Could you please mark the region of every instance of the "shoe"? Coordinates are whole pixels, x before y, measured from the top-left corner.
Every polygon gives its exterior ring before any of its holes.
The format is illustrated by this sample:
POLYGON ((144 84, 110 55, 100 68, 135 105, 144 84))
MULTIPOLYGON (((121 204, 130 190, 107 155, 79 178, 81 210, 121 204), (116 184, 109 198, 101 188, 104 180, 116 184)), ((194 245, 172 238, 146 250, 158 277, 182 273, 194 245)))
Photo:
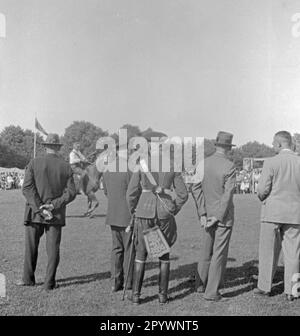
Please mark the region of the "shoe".
POLYGON ((218 302, 222 300, 225 300, 221 294, 217 294, 217 296, 213 297, 205 297, 203 298, 207 301, 218 302))
POLYGON ((258 287, 254 289, 254 294, 257 295, 268 297, 272 296, 271 295, 271 292, 264 291, 260 289, 258 287))
POLYGON ((119 286, 112 286, 111 289, 112 292, 117 292, 123 290, 123 286, 121 285, 117 285, 119 286))
POLYGON ((286 294, 286 300, 290 302, 294 301, 295 300, 299 298, 294 296, 295 295, 290 294, 286 294))
POLYGON ((19 287, 24 286, 29 286, 27 287, 31 286, 35 286, 35 283, 27 283, 22 280, 19 280, 15 282, 16 287, 17 286, 21 286, 19 287))
POLYGON ((202 294, 205 292, 205 287, 202 285, 200 285, 197 289, 196 287, 196 292, 202 294))
POLYGON ((59 288, 59 286, 60 285, 56 284, 53 286, 44 286, 44 288, 43 289, 47 292, 51 292, 51 291, 59 288))
POLYGON ((129 294, 127 294, 126 297, 127 299, 133 303, 133 304, 138 305, 141 303, 140 295, 135 294, 131 293, 129 294))

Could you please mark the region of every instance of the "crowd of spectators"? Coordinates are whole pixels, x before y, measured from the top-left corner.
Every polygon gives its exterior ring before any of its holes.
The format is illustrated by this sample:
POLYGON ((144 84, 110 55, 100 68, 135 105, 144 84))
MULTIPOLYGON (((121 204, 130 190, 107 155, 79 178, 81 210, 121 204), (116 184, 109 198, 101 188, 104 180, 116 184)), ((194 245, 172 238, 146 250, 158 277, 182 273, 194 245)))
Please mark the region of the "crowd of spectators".
POLYGON ((22 172, 12 171, 14 172, 10 172, 6 171, 8 172, 0 172, 0 190, 5 190, 18 189, 22 187, 24 179, 24 173, 22 172))
POLYGON ((259 179, 261 175, 262 169, 260 168, 256 168, 250 171, 242 170, 237 170, 236 175, 236 193, 239 194, 257 193, 257 187, 259 179))
MULTIPOLYGON (((251 170, 241 169, 237 169, 236 172, 236 178, 235 193, 238 194, 244 194, 257 193, 257 190, 258 182, 262 172, 262 168, 255 168, 251 170)), ((183 174, 184 179, 189 191, 190 191, 194 182, 194 176, 195 170, 191 171, 185 171, 183 174)))

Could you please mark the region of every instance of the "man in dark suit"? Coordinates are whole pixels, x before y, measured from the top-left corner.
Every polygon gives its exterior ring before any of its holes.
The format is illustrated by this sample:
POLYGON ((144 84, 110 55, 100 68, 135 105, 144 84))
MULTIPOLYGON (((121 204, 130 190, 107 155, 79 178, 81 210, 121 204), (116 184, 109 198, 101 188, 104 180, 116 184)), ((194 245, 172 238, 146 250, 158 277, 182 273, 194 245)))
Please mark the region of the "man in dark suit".
MULTIPOLYGON (((127 166, 126 150, 119 149, 116 155, 116 171, 105 171, 103 175, 103 187, 105 195, 108 197, 108 204, 106 220, 106 224, 111 226, 112 240, 111 265, 112 293, 122 289, 124 284, 124 274, 128 271, 130 254, 130 243, 131 233, 126 231, 126 228, 130 226, 131 214, 130 214, 126 199, 126 194, 129 182, 131 177, 131 173, 128 169, 124 172, 119 169, 123 163, 126 168, 127 166)), ((132 268, 131 268, 127 282, 127 289, 131 289, 132 275, 132 268)))
MULTIPOLYGON (((155 152, 155 146, 151 147, 151 141, 157 141, 162 143, 166 136, 161 132, 148 132, 142 134, 149 144, 149 153, 151 151, 151 160, 159 162, 160 166, 158 172, 150 172, 147 167, 143 167, 143 160, 139 161, 141 169, 133 174, 128 187, 127 196, 127 200, 131 214, 135 213, 136 221, 134 228, 135 232, 135 239, 136 255, 134 267, 132 302, 139 305, 142 284, 144 276, 147 253, 143 232, 158 225, 167 242, 170 247, 176 242, 177 234, 175 216, 180 210, 188 198, 188 193, 184 182, 180 172, 171 171, 163 171, 161 164, 162 160, 161 152, 155 152), (175 200, 172 199, 171 188, 174 188, 176 196, 175 200)), ((169 252, 159 257, 159 302, 164 305, 168 300, 168 290, 170 266, 169 252)))
POLYGON ((20 286, 31 286, 35 285, 35 272, 38 255, 38 248, 40 239, 45 231, 46 237, 46 247, 48 258, 48 264, 44 283, 44 287, 47 291, 56 287, 55 278, 57 267, 59 263, 59 252, 62 230, 65 225, 66 205, 76 198, 76 191, 72 175, 73 175, 70 165, 65 162, 58 154, 60 147, 59 138, 57 134, 49 134, 44 145, 46 149, 46 155, 42 157, 38 157, 32 160, 28 165, 26 169, 24 182, 22 191, 26 199, 25 216, 24 220, 25 228, 25 247, 24 270, 22 281, 16 283, 20 286))
POLYGON ((233 163, 227 159, 226 155, 232 147, 232 141, 233 135, 226 132, 219 132, 215 144, 217 152, 204 160, 204 173, 203 180, 193 186, 192 192, 194 193, 198 215, 201 220, 201 225, 205 227, 204 232, 204 245, 202 253, 202 259, 199 273, 202 284, 198 287, 198 292, 204 292, 204 299, 212 301, 218 301, 222 299, 218 289, 222 286, 227 260, 229 245, 234 219, 234 213, 233 196, 235 188, 235 168, 233 163))

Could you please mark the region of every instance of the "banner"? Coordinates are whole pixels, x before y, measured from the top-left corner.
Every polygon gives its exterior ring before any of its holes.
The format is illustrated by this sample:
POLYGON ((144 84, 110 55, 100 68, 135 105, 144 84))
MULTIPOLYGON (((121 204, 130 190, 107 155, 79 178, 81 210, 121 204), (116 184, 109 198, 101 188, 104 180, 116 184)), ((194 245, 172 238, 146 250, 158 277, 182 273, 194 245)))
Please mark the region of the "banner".
POLYGON ((42 133, 47 136, 48 134, 41 125, 37 119, 36 117, 35 119, 35 128, 42 133))

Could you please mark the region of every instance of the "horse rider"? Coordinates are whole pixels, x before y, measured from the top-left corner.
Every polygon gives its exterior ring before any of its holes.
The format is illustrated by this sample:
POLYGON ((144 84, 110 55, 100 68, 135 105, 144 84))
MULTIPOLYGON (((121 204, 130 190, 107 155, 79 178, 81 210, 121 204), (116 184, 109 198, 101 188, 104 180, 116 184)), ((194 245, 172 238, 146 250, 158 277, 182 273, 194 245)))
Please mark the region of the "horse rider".
POLYGON ((73 145, 73 150, 70 152, 69 157, 69 162, 71 166, 72 170, 74 174, 79 175, 80 179, 79 188, 80 192, 83 193, 82 188, 82 180, 85 173, 85 164, 89 162, 88 161, 86 157, 81 153, 80 148, 81 147, 79 142, 75 142, 73 145))
MULTIPOLYGON (((128 186, 127 195, 127 200, 129 207, 131 213, 135 215, 134 231, 136 255, 134 265, 132 296, 130 298, 134 304, 139 304, 142 284, 144 276, 146 259, 148 254, 145 242, 144 235, 146 231, 158 225, 170 248, 175 243, 177 235, 175 216, 180 210, 188 198, 188 193, 183 179, 181 173, 175 172, 172 168, 165 173, 161 167, 155 172, 143 167, 141 158, 140 163, 141 168, 134 172, 128 186), (173 186, 177 198, 174 201, 170 195, 173 186)), ((167 293, 168 289, 170 266, 170 257, 168 252, 159 257, 159 303, 163 304, 168 302, 168 298, 167 293)), ((148 131, 141 135, 148 141, 148 154, 151 150, 151 156, 148 160, 153 162, 157 160, 161 163, 162 156, 159 150, 154 154, 156 145, 153 141, 160 142, 167 136, 159 132, 152 132, 148 131)))

